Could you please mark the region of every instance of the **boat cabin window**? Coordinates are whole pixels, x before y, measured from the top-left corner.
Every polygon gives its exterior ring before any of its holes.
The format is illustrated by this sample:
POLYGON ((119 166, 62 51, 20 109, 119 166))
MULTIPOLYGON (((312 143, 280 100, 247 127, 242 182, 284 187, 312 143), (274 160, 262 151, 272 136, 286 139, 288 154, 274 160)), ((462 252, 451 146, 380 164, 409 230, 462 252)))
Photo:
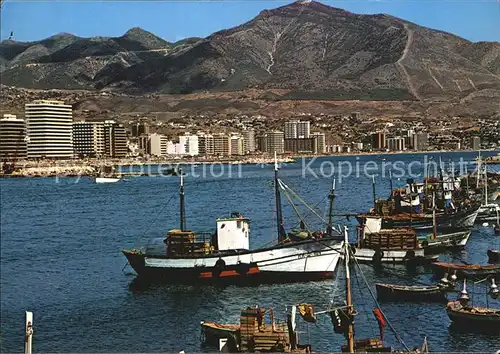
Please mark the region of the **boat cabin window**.
POLYGON ((222 230, 225 226, 225 224, 222 224, 221 227, 222 230))
POLYGON ((242 224, 240 220, 238 220, 237 223, 237 228, 241 228, 242 224))

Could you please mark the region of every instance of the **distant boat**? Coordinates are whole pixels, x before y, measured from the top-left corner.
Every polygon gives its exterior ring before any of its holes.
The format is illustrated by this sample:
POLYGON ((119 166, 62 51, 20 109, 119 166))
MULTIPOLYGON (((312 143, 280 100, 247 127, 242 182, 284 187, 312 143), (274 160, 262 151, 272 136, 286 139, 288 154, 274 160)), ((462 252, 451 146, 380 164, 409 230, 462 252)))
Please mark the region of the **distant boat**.
POLYGON ((115 183, 120 181, 121 179, 122 178, 106 177, 96 177, 95 179, 95 183, 115 183))

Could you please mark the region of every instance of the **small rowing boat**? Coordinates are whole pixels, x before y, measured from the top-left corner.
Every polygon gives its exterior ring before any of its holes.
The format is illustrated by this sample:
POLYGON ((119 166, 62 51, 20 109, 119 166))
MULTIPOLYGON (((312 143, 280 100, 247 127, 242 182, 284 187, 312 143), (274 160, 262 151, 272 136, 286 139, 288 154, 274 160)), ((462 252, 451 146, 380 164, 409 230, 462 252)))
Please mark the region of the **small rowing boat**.
POLYGON ((410 286, 390 284, 376 283, 377 296, 379 300, 393 300, 422 301, 426 300, 431 301, 446 301, 445 290, 444 288, 436 285, 424 286, 410 286))
POLYGON ((446 272, 456 271, 457 277, 479 277, 493 275, 500 275, 500 265, 496 265, 490 264, 486 265, 470 264, 467 265, 463 264, 457 264, 441 262, 435 262, 430 265, 436 273, 443 274, 446 272))

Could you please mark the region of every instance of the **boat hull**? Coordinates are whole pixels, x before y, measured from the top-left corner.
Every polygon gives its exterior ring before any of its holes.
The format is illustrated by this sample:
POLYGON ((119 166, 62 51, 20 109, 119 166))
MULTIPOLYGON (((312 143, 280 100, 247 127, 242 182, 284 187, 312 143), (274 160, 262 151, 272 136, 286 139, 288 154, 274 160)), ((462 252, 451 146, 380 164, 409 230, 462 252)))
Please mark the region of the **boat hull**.
POLYGON ((441 276, 447 273, 456 272, 457 277, 462 278, 481 278, 486 277, 492 275, 500 275, 500 265, 461 265, 448 263, 436 262, 431 264, 431 266, 437 276, 441 276))
POLYGON ((96 177, 95 180, 96 183, 115 183, 121 180, 120 179, 120 178, 96 177))
POLYGON ((488 263, 494 264, 495 263, 500 263, 500 250, 495 250, 491 249, 487 251, 488 259, 488 263))
POLYGON ((219 348, 220 339, 227 339, 227 346, 230 352, 237 352, 239 348, 238 349, 238 344, 240 340, 239 325, 231 325, 223 324, 223 325, 213 322, 209 322, 201 321, 202 337, 202 342, 206 345, 217 348, 219 348))
POLYGON ((424 249, 410 250, 382 250, 382 257, 378 260, 375 250, 366 248, 355 248, 354 252, 354 256, 357 261, 365 263, 374 263, 378 262, 383 263, 407 263, 424 261, 424 249))
POLYGON ((473 312, 464 308, 457 302, 449 302, 446 309, 449 318, 455 324, 474 328, 475 327, 479 327, 487 329, 500 331, 500 309, 496 309, 474 308, 473 312))
POLYGON ((336 240, 323 240, 319 242, 314 240, 299 242, 258 250, 241 252, 222 256, 213 255, 201 257, 185 258, 170 258, 158 256, 149 257, 141 252, 123 251, 132 267, 140 277, 155 280, 177 283, 199 283, 208 282, 246 284, 277 283, 275 282, 287 283, 331 279, 337 266, 340 256, 340 251, 343 243, 336 240))
MULTIPOLYGON (((433 228, 433 219, 432 214, 426 214, 424 215, 415 215, 411 217, 398 218, 392 217, 383 217, 382 226, 384 228, 393 228, 410 227, 416 230, 429 230, 433 228)), ((436 216, 436 223, 438 227, 459 228, 469 228, 473 227, 478 215, 478 207, 473 210, 458 212, 454 214, 441 214, 436 216)))
POLYGON ((430 235, 422 236, 418 236, 419 243, 424 249, 426 254, 432 254, 440 251, 444 249, 459 249, 465 247, 471 234, 471 230, 466 230, 455 232, 442 234, 433 239, 430 235))
POLYGON ((383 284, 377 283, 376 286, 377 296, 379 300, 393 300, 416 301, 431 301, 446 302, 447 300, 445 293, 440 287, 436 286, 400 286, 388 284, 383 284))

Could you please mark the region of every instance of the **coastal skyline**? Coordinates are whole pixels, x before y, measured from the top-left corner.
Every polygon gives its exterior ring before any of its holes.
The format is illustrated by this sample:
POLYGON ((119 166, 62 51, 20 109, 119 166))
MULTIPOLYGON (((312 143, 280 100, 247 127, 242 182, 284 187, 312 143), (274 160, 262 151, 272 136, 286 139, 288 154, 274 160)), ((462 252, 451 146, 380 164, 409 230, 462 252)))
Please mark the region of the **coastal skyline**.
MULTIPOLYGON (((100 1, 71 2, 55 1, 39 1, 21 2, 9 0, 2 2, 1 19, 1 40, 8 39, 12 32, 14 41, 34 41, 43 39, 62 32, 69 33, 82 37, 92 37, 97 36, 114 37, 121 36, 132 27, 140 27, 170 42, 175 42, 188 37, 205 37, 215 32, 237 26, 250 20, 266 9, 272 9, 292 3, 294 1, 237 1, 233 0, 217 1, 100 1)), ((419 25, 451 33, 471 41, 500 41, 500 3, 496 0, 488 0, 477 2, 453 1, 374 1, 321 1, 321 3, 346 10, 358 14, 371 14, 384 13, 410 21, 419 25)))

